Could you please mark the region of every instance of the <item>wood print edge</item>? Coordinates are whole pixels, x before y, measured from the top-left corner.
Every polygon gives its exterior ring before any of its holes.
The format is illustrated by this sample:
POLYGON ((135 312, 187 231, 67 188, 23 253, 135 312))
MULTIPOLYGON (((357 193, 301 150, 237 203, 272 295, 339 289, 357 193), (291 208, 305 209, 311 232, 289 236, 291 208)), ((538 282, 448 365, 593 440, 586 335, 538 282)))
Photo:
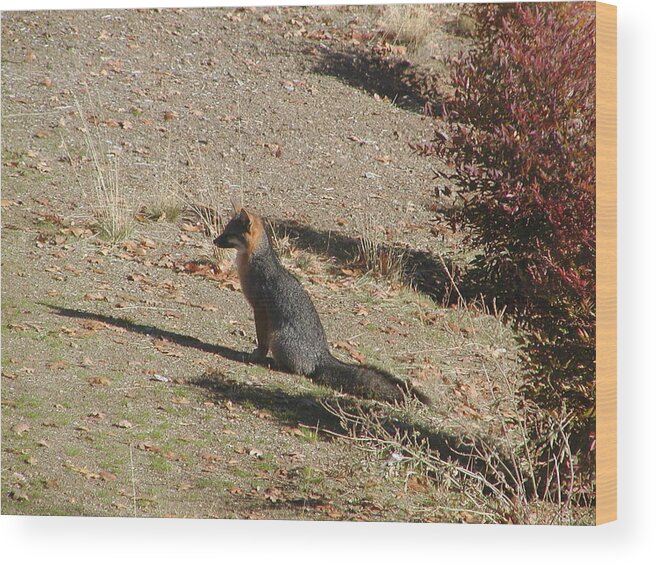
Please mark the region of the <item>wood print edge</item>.
POLYGON ((617 235, 616 231, 617 197, 617 59, 617 7, 596 2, 596 172, 597 190, 596 197, 597 237, 596 297, 597 311, 596 357, 596 485, 596 524, 603 524, 617 519, 617 331, 616 325, 617 315, 616 297, 617 293, 617 235))

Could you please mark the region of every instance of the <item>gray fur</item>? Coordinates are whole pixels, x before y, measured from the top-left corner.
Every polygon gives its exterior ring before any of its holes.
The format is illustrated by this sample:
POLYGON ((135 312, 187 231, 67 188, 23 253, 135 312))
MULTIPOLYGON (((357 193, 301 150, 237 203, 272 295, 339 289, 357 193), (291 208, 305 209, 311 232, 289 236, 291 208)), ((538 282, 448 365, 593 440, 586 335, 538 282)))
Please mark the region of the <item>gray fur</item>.
POLYGON ((254 309, 258 334, 258 347, 254 354, 257 359, 264 358, 269 350, 281 369, 306 376, 320 383, 357 396, 392 402, 402 402, 406 396, 413 396, 426 404, 430 404, 428 397, 410 386, 398 377, 370 366, 352 365, 341 362, 331 355, 325 333, 317 311, 308 294, 297 279, 283 267, 273 249, 266 231, 249 257, 245 254, 246 245, 236 239, 246 236, 251 226, 248 216, 243 214, 235 216, 214 243, 222 247, 236 247, 244 255, 237 259, 249 262, 241 278, 243 291, 254 309))

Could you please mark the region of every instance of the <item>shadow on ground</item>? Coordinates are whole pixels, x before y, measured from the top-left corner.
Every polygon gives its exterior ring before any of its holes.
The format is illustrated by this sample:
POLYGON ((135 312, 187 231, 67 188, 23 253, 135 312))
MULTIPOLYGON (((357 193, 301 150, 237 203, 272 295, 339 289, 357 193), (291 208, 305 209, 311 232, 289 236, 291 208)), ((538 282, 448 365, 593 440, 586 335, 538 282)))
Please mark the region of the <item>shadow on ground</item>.
POLYGON ((166 330, 153 326, 139 324, 123 318, 100 314, 81 310, 62 307, 41 303, 49 308, 58 315, 70 318, 87 319, 98 321, 121 328, 131 332, 155 338, 161 338, 179 345, 218 355, 232 361, 246 363, 250 354, 215 344, 209 344, 191 336, 166 330))
MULTIPOLYGON (((505 460, 497 450, 487 462, 480 455, 489 452, 490 444, 470 438, 461 438, 448 433, 431 429, 425 425, 408 422, 390 415, 377 403, 368 402, 345 396, 338 399, 305 393, 297 394, 228 378, 221 371, 212 370, 195 379, 188 380, 189 384, 202 389, 215 404, 228 400, 236 404, 243 404, 267 411, 282 424, 288 426, 302 426, 318 430, 321 437, 328 442, 337 435, 349 437, 352 430, 356 437, 371 437, 364 432, 368 425, 363 419, 369 417, 391 437, 401 438, 401 444, 426 445, 444 461, 448 461, 482 478, 485 482, 484 492, 489 494, 496 490, 511 494, 509 487, 515 484, 510 460, 505 460), (338 416, 330 410, 330 406, 344 413, 355 415, 361 422, 353 427, 349 424, 344 424, 338 416), (507 475, 502 469, 508 470, 507 475)), ((381 436, 381 445, 385 443, 381 436)))
MULTIPOLYGON (((406 284, 433 299, 436 303, 444 305, 457 304, 459 296, 453 284, 454 280, 463 299, 472 300, 487 296, 486 288, 480 283, 479 273, 473 270, 465 270, 446 256, 443 261, 428 252, 399 246, 382 245, 383 248, 391 253, 403 253, 406 260, 406 284)), ((326 231, 292 221, 268 219, 272 230, 281 236, 287 235, 294 240, 294 246, 315 254, 334 258, 341 263, 347 265, 356 261, 359 255, 360 243, 358 238, 353 238, 338 232, 326 231)))
POLYGON ((436 93, 430 85, 430 75, 426 72, 418 72, 417 68, 408 60, 378 55, 374 51, 353 47, 347 47, 340 50, 331 50, 322 52, 312 69, 315 73, 334 77, 352 87, 360 89, 370 94, 388 98, 396 107, 419 113, 433 115, 442 113, 444 100, 442 95, 436 93))
MULTIPOLYGON (((214 370, 195 378, 188 379, 188 384, 199 388, 215 403, 226 400, 267 410, 284 425, 296 426, 300 424, 323 431, 325 440, 336 434, 345 435, 349 434, 339 417, 331 412, 321 398, 309 393, 297 394, 230 379, 219 371, 214 370)), ((346 396, 339 399, 339 406, 343 411, 353 414, 371 414, 379 425, 392 437, 412 438, 413 442, 425 443, 442 458, 478 474, 501 489, 498 479, 498 471, 491 471, 477 453, 485 453, 487 449, 484 444, 470 438, 464 440, 453 435, 432 429, 423 424, 411 423, 387 414, 378 403, 367 402, 346 396)), ((42 303, 59 316, 97 321, 149 337, 162 338, 179 345, 218 355, 233 362, 248 363, 248 354, 217 344, 209 344, 191 336, 137 323, 117 317, 42 303)), ((512 469, 509 462, 503 462, 506 469, 512 469)), ((325 399, 333 405, 333 400, 325 399)))

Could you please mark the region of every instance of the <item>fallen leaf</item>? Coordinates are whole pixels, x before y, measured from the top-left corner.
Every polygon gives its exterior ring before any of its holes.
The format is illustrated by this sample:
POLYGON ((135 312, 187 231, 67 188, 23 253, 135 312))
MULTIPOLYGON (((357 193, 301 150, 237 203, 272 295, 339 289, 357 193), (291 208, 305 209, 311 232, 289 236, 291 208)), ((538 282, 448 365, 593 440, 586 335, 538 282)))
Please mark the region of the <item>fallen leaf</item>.
POLYGON ((406 484, 407 489, 414 492, 426 492, 428 489, 428 485, 426 479, 420 479, 416 477, 410 477, 406 484))
POLYGON ((96 320, 85 320, 80 322, 80 325, 85 329, 92 331, 97 331, 101 329, 107 329, 111 327, 108 324, 104 322, 96 320))
POLYGON ((97 376, 96 377, 92 377, 88 379, 88 383, 93 386, 107 386, 111 384, 111 381, 105 377, 101 377, 97 376))
POLYGON ((83 297, 83 299, 87 300, 96 301, 108 301, 107 297, 103 294, 99 293, 86 293, 83 297))
POLYGON ((24 422, 21 422, 16 424, 11 428, 13 432, 17 434, 17 435, 21 435, 31 429, 30 425, 24 422))
POLYGON ((88 469, 87 467, 83 467, 75 465, 70 463, 66 463, 65 466, 74 472, 82 475, 86 478, 91 479, 101 479, 101 475, 88 469))
POLYGON ((284 501, 285 497, 280 489, 273 487, 265 490, 264 497, 268 500, 274 503, 277 502, 284 501))
POLYGON ((89 357, 84 356, 80 361, 80 365, 83 367, 90 367, 94 365, 93 360, 89 357))
POLYGON ((161 353, 168 356, 175 357, 180 357, 184 356, 180 352, 175 350, 174 346, 169 342, 163 339, 155 339, 152 343, 154 348, 161 353))
POLYGON ((161 448, 149 442, 140 442, 134 445, 139 450, 155 453, 159 453, 161 452, 161 448))
POLYGON ((115 424, 114 423, 115 427, 117 427, 127 429, 131 428, 135 425, 129 421, 124 419, 125 420, 121 420, 115 424))

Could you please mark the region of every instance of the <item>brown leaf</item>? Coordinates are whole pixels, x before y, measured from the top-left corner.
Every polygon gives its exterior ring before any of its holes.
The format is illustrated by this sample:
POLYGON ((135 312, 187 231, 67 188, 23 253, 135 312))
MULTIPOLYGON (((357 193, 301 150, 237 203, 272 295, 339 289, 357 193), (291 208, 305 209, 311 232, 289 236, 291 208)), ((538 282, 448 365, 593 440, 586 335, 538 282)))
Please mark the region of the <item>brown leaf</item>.
POLYGON ((84 300, 99 301, 106 301, 108 300, 106 296, 106 295, 100 293, 94 292, 92 293, 86 293, 83 297, 84 300))
POLYGON ((75 472, 82 475, 88 479, 101 479, 101 475, 88 469, 87 467, 83 467, 75 465, 67 462, 64 466, 75 472))
POLYGON ((161 452, 161 448, 149 442, 140 442, 136 444, 135 443, 135 447, 140 450, 159 454, 161 452))
POLYGON ((277 488, 273 487, 265 490, 264 497, 274 503, 286 500, 281 490, 277 488))
POLYGON ((359 352, 350 342, 343 341, 339 341, 334 343, 334 347, 347 351, 351 357, 360 363, 366 363, 366 356, 359 352))
POLYGON ((83 367, 91 367, 94 365, 93 361, 90 357, 86 356, 81 359, 79 364, 83 367))
POLYGON ((407 482, 407 489, 414 492, 426 492, 428 489, 428 485, 426 480, 415 477, 410 477, 407 482))
POLYGON ((120 73, 122 69, 122 62, 119 60, 107 60, 104 65, 105 69, 106 69, 115 73, 120 73))
POLYGON ((23 433, 27 432, 31 429, 30 425, 24 422, 20 422, 11 427, 12 431, 18 435, 22 435, 23 433))
POLYGON ((88 379, 88 383, 93 386, 107 386, 111 384, 110 380, 104 377, 100 377, 96 376, 97 377, 92 377, 88 379))
POLYGON ((184 231, 189 232, 201 232, 203 228, 200 225, 196 224, 191 224, 186 222, 181 225, 181 229, 184 231))
POLYGON ((120 428, 127 429, 131 428, 135 425, 129 421, 124 419, 114 424, 115 426, 120 428))
POLYGON ((155 339, 152 343, 154 348, 161 353, 168 356, 175 357, 182 357, 182 353, 176 351, 174 346, 169 342, 163 339, 155 339))
POLYGON ((105 481, 113 481, 117 480, 117 476, 109 471, 101 470, 99 474, 101 479, 105 481))

